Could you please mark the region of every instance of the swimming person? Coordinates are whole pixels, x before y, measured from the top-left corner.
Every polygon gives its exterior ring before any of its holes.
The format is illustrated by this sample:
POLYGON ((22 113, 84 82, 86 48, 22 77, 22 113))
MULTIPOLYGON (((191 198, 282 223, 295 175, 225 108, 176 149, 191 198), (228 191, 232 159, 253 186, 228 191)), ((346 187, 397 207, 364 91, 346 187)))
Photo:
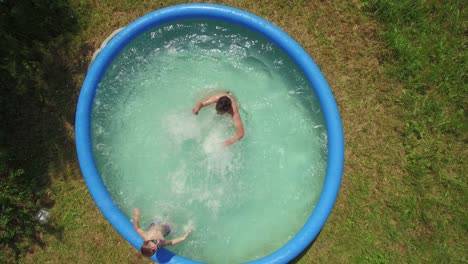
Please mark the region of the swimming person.
POLYGON ((195 106, 192 110, 193 114, 197 115, 201 108, 216 103, 216 110, 218 114, 222 115, 226 113, 230 114, 233 120, 235 128, 237 129, 237 133, 231 138, 224 142, 225 147, 230 145, 241 139, 244 135, 244 130, 242 122, 240 115, 238 111, 238 106, 233 96, 229 92, 225 93, 217 94, 208 98, 203 100, 195 105, 195 106))
POLYGON ((147 257, 150 257, 156 253, 160 247, 175 245, 180 243, 184 241, 192 233, 189 230, 184 236, 174 239, 170 240, 166 240, 163 238, 170 234, 171 228, 169 225, 160 223, 152 223, 149 227, 147 231, 142 230, 139 226, 140 210, 136 207, 133 212, 133 222, 134 228, 139 235, 143 238, 144 242, 140 249, 142 254, 147 257))

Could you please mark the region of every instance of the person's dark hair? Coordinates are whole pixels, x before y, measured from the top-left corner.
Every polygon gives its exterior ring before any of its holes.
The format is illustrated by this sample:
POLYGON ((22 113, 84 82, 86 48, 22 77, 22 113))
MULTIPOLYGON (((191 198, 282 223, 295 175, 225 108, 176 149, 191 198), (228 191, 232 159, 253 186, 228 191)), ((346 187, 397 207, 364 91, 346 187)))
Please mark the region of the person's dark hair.
POLYGON ((141 246, 141 250, 140 248, 142 254, 147 257, 152 257, 150 256, 154 255, 155 251, 153 251, 153 249, 148 245, 153 242, 149 241, 151 240, 146 240, 148 241, 144 241, 143 245, 141 246))
POLYGON ((231 110, 231 105, 232 103, 230 99, 226 96, 223 96, 219 98, 216 104, 216 110, 219 114, 223 114, 231 110))

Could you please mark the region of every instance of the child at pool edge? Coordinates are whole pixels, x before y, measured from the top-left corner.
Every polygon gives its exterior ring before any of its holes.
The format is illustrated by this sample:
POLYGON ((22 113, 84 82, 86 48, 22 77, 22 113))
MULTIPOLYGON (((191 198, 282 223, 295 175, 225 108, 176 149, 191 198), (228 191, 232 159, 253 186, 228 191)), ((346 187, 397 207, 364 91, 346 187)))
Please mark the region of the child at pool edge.
POLYGON ((235 100, 231 94, 228 92, 226 93, 217 94, 201 101, 196 104, 192 110, 193 114, 197 115, 200 109, 211 104, 216 103, 216 110, 219 115, 226 114, 224 113, 229 113, 233 119, 234 125, 238 132, 231 138, 224 142, 225 147, 230 145, 241 139, 244 135, 244 130, 242 122, 240 115, 238 111, 238 106, 235 100))
POLYGON ((143 238, 144 242, 140 249, 142 254, 147 257, 150 257, 156 253, 160 247, 175 245, 180 243, 184 241, 191 234, 191 230, 187 232, 184 236, 175 239, 169 240, 165 240, 164 237, 168 235, 171 231, 171 227, 168 225, 160 223, 152 223, 146 232, 139 227, 140 210, 136 207, 133 211, 133 222, 134 228, 139 235, 143 238))

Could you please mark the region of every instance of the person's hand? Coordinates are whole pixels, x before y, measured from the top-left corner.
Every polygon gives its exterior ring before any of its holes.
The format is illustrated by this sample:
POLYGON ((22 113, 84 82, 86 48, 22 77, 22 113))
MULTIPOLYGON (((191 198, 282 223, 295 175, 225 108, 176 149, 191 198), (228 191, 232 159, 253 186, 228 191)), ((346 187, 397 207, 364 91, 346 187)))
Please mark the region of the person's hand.
POLYGON ((227 147, 231 145, 232 143, 233 145, 232 139, 228 139, 230 140, 226 140, 223 145, 225 146, 223 147, 227 147))
POLYGON ((187 232, 184 236, 184 240, 190 235, 192 231, 191 230, 187 232))
POLYGON ((200 103, 196 103, 198 104, 192 109, 192 113, 196 115, 197 115, 201 107, 200 103))

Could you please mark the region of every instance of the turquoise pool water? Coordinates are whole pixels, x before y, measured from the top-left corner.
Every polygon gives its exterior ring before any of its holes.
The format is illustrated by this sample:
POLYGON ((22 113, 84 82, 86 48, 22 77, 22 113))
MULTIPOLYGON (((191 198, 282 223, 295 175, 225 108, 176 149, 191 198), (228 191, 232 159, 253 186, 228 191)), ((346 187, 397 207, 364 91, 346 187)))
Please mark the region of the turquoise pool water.
POLYGON ((94 156, 98 170, 109 192, 119 207, 130 219, 133 208, 138 206, 142 211, 141 227, 146 227, 155 219, 160 219, 173 225, 172 238, 183 235, 186 230, 193 229, 192 235, 183 243, 168 249, 187 258, 210 263, 227 263, 248 261, 266 256, 279 248, 296 234, 309 217, 319 196, 324 179, 327 160, 326 131, 319 104, 307 82, 295 65, 280 49, 259 35, 243 28, 212 20, 192 20, 165 25, 151 30, 131 42, 112 63, 97 90, 92 113, 92 136, 94 156), (217 116, 212 106, 202 109, 197 117, 191 113, 192 107, 202 98, 224 90, 230 90, 238 100, 246 137, 226 149, 221 143, 236 133, 229 116, 217 116))

